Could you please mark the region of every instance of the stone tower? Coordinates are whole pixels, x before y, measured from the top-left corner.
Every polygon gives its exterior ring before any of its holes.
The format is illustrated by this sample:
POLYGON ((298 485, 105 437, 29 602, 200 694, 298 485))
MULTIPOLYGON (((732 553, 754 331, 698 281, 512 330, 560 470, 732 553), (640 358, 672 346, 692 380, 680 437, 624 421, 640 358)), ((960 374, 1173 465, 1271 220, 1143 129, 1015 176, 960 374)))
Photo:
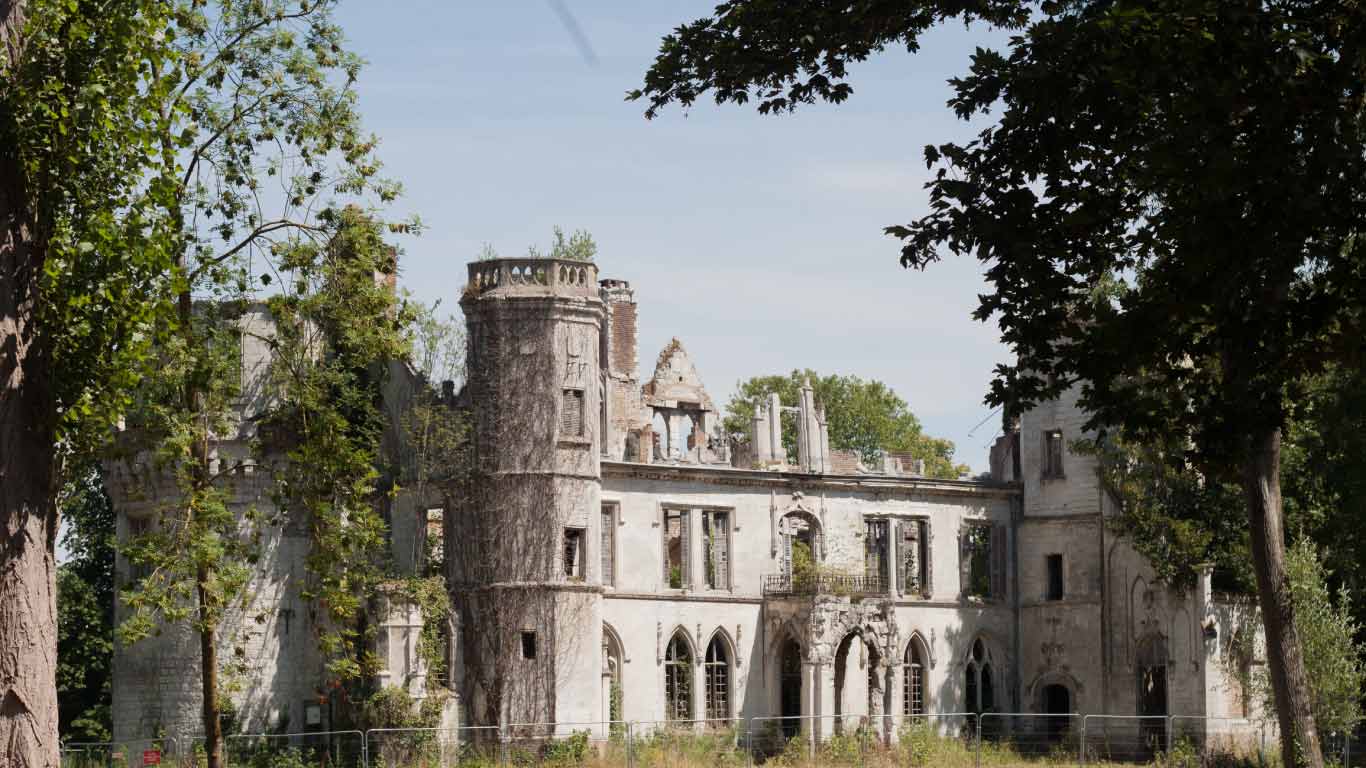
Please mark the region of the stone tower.
POLYGON ((468 401, 472 412, 470 483, 465 505, 453 522, 448 560, 454 601, 462 624, 460 678, 470 724, 581 722, 601 720, 599 647, 602 634, 600 463, 605 415, 600 354, 606 314, 594 264, 550 259, 501 259, 471 263, 461 303, 467 322, 468 401))

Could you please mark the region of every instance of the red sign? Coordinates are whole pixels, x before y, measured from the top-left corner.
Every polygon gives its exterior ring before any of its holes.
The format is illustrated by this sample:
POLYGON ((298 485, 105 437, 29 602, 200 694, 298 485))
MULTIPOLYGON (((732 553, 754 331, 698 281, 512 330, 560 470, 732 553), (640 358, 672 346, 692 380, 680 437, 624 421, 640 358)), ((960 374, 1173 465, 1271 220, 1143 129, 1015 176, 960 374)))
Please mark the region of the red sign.
POLYGON ((162 754, 160 750, 144 750, 142 757, 142 766, 154 766, 160 764, 162 754))

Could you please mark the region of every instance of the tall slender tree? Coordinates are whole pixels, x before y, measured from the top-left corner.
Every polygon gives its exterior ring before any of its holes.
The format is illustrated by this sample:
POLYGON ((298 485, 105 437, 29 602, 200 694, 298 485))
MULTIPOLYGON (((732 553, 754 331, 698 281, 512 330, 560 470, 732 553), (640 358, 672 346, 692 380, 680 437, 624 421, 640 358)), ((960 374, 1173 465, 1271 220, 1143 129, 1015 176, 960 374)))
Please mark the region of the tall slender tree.
POLYGON ((649 98, 648 116, 673 101, 688 105, 710 90, 718 102, 757 102, 760 112, 785 112, 819 100, 849 99, 848 65, 894 45, 916 50, 923 31, 948 19, 981 20, 1016 30, 1005 52, 978 48, 967 75, 953 80, 952 108, 963 119, 995 109, 1000 118, 970 141, 926 147, 930 213, 888 233, 903 239, 902 265, 923 268, 946 252, 976 255, 991 285, 976 313, 979 320, 995 317, 1017 361, 999 368, 988 399, 1017 411, 1077 384, 1092 427, 1121 426, 1137 436, 1189 435, 1191 460, 1212 476, 1237 482, 1242 491, 1286 765, 1323 765, 1286 567, 1280 484, 1281 435, 1307 381, 1333 361, 1359 364, 1366 267, 1361 237, 1366 219, 1366 16, 1357 4, 1151 0, 1092 2, 854 2, 733 0, 667 36, 637 98, 649 98))

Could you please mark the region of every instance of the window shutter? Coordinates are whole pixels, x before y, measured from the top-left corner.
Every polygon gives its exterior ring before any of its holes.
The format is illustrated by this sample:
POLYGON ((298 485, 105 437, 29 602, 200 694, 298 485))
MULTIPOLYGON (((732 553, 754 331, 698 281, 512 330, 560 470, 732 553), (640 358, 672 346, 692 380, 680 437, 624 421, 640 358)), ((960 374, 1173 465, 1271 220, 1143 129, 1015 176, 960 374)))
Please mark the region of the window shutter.
POLYGON ((729 514, 725 512, 715 514, 713 519, 714 523, 712 533, 713 539, 718 553, 715 559, 718 574, 716 588, 728 590, 732 588, 729 558, 729 529, 729 514))
POLYGON ((602 584, 611 587, 614 583, 613 567, 614 563, 614 516, 612 507, 603 506, 600 521, 601 528, 600 541, 600 563, 602 584))
POLYGON ((891 585, 891 593, 898 596, 904 592, 902 588, 906 580, 905 565, 902 559, 902 542, 903 532, 908 524, 906 521, 897 520, 892 522, 890 557, 898 566, 898 583, 891 585))
POLYGON ((1006 545, 1005 526, 995 525, 991 527, 990 556, 991 582, 991 598, 996 599, 1005 599, 1005 565, 1006 545))
POLYGON ((561 434, 567 436, 582 436, 583 408, 583 392, 579 390, 564 390, 561 414, 561 434))
POLYGON ((960 556, 960 594, 965 597, 970 594, 971 586, 971 561, 972 557, 971 538, 971 525, 965 525, 960 528, 959 542, 960 556))
POLYGON ((661 509, 661 551, 662 573, 663 584, 666 588, 670 586, 669 540, 669 509, 661 509))
POLYGON ((929 600, 933 593, 933 578, 931 550, 931 523, 927 520, 920 522, 922 571, 922 597, 929 600))
POLYGON ((680 516, 680 525, 681 555, 682 587, 686 589, 691 587, 692 583, 690 568, 691 564, 690 549, 691 532, 690 519, 690 510, 682 510, 680 516))

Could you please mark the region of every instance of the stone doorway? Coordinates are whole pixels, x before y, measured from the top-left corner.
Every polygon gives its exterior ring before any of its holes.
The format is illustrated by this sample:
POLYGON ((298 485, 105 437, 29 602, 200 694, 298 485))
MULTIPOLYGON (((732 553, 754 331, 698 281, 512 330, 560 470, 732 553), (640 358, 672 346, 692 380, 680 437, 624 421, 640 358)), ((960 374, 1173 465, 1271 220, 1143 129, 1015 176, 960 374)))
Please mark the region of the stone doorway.
POLYGON ((780 655, 779 676, 780 711, 783 735, 788 738, 795 736, 801 729, 801 721, 797 718, 801 715, 802 679, 802 667, 801 648, 795 639, 788 638, 783 645, 780 655))
POLYGON ((1167 649, 1165 639, 1159 635, 1152 635, 1140 642, 1136 659, 1137 681, 1137 713, 1140 718, 1140 740, 1147 754, 1153 754, 1166 748, 1166 733, 1168 709, 1167 692, 1167 649))
POLYGON ((1044 713, 1049 716, 1045 718, 1045 736, 1049 742, 1059 742, 1064 738, 1070 726, 1071 700, 1071 693, 1066 686, 1059 684, 1051 684, 1043 687, 1042 692, 1042 708, 1044 713))

